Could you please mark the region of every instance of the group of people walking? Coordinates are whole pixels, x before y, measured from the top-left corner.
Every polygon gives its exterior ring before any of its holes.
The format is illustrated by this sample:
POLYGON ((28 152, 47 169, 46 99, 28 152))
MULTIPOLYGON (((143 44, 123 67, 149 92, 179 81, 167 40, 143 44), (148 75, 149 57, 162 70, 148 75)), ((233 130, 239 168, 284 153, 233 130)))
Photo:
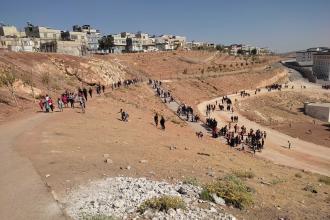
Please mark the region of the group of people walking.
POLYGON ((154 118, 154 122, 156 127, 158 127, 158 123, 159 123, 162 130, 165 130, 165 119, 162 115, 159 121, 159 118, 158 113, 155 113, 154 118))
POLYGON ((111 88, 112 86, 112 90, 117 89, 123 87, 128 87, 132 85, 134 85, 138 83, 144 81, 141 79, 135 78, 133 79, 119 80, 119 81, 112 83, 111 88))

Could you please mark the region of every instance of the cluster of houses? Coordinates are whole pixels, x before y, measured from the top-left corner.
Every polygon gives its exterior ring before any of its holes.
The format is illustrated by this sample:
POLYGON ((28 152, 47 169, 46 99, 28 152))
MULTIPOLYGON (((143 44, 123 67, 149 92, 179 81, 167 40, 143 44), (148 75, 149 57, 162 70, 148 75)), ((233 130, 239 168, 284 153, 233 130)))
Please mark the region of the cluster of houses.
POLYGON ((296 52, 296 61, 298 65, 304 68, 310 68, 312 71, 313 75, 319 79, 327 81, 330 81, 330 48, 324 47, 317 47, 315 48, 310 48, 306 50, 296 52))
POLYGON ((223 51, 229 53, 227 54, 236 55, 264 55, 269 54, 272 52, 267 48, 261 48, 249 45, 241 44, 231 44, 233 45, 223 47, 223 51))
POLYGON ((40 26, 36 26, 28 22, 23 31, 19 31, 15 26, 0 24, 0 49, 5 49, 13 51, 44 52, 53 52, 81 56, 92 53, 120 53, 162 51, 168 51, 180 49, 188 50, 199 49, 207 49, 220 50, 229 54, 236 55, 250 55, 267 54, 271 52, 266 48, 260 48, 239 44, 234 44, 227 46, 217 45, 213 43, 199 42, 194 41, 188 42, 185 36, 169 35, 164 35, 156 36, 141 32, 135 33, 124 32, 117 34, 113 34, 102 36, 99 30, 94 29, 89 25, 74 25, 71 31, 63 31, 47 27, 40 26))
POLYGON ((94 52, 98 51, 99 43, 98 43, 101 36, 99 31, 90 27, 90 25, 85 25, 81 26, 75 25, 72 31, 63 31, 51 28, 40 26, 35 26, 29 23, 24 29, 24 31, 19 31, 15 26, 3 25, 0 26, 0 49, 7 49, 13 51, 21 51, 34 52, 38 51, 43 52, 55 52, 79 56, 84 55, 89 52, 94 52))
POLYGON ((119 34, 115 34, 104 36, 100 41, 100 49, 107 52, 112 53, 135 52, 165 51, 175 50, 181 48, 186 49, 186 37, 182 36, 171 35, 151 36, 149 34, 140 32, 136 33, 123 32, 119 34))

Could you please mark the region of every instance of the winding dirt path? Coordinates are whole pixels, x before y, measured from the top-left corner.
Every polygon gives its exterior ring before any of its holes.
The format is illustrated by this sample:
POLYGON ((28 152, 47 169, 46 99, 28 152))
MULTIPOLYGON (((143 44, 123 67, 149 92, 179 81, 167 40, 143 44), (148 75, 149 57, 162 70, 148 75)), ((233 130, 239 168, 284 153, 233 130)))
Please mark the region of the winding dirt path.
POLYGON ((49 115, 43 114, 35 114, 35 115, 0 125, 0 208, 0 219, 13 220, 62 220, 66 219, 54 198, 34 168, 29 159, 22 157, 13 149, 18 138, 25 133, 30 131, 36 126, 42 123, 46 123, 46 119, 49 118, 49 115))
MULTIPOLYGON (((257 154, 261 157, 272 161, 277 164, 281 164, 287 166, 305 170, 325 175, 330 176, 330 148, 294 138, 285 134, 253 122, 236 112, 234 114, 239 116, 239 120, 238 125, 241 126, 243 125, 249 129, 251 128, 255 130, 259 129, 267 132, 267 138, 265 144, 265 148, 262 152, 257 154), (291 149, 288 149, 288 141, 290 141, 292 145, 291 149)), ((211 113, 211 117, 216 119, 222 127, 229 122, 232 115, 232 112, 218 111, 211 113)), ((299 77, 296 72, 294 72, 288 77, 294 82, 291 82, 289 88, 292 84, 296 88, 300 88, 300 85, 306 85, 312 89, 318 89, 317 85, 309 83, 299 77)), ((198 105, 198 109, 201 114, 205 116, 205 112, 207 104, 215 104, 216 100, 220 101, 222 97, 220 97, 203 102, 198 105)), ((233 101, 236 99, 238 103, 242 99, 239 94, 232 94, 227 96, 233 101)), ((258 95, 268 92, 266 89, 262 89, 258 95)), ((254 91, 247 91, 254 97, 254 91)))

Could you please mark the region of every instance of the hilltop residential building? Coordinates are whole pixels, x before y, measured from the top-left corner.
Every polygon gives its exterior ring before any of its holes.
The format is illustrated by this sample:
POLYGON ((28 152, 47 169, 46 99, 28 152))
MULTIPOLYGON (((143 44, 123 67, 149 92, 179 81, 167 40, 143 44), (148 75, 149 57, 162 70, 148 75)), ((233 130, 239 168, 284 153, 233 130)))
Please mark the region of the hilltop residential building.
POLYGON ((330 81, 330 51, 326 51, 328 52, 322 52, 314 53, 313 56, 313 66, 312 71, 313 69, 313 74, 319 79, 330 81))
POLYGON ((49 42, 53 41, 57 41, 61 39, 61 31, 59 30, 46 27, 39 26, 35 26, 31 24, 28 24, 28 25, 25 29, 26 36, 32 38, 39 38, 41 43, 49 42))
POLYGON ((83 32, 67 31, 66 32, 62 32, 61 35, 62 40, 67 41, 74 41, 81 42, 83 44, 87 44, 87 34, 83 32))
POLYGON ((298 65, 305 66, 309 66, 313 65, 313 55, 319 52, 321 52, 326 50, 329 48, 322 47, 319 47, 315 48, 310 48, 306 50, 301 51, 297 51, 296 54, 296 61, 300 64, 298 65))
POLYGON ((131 34, 128 38, 127 36, 126 45, 126 51, 129 52, 142 52, 157 51, 158 49, 156 48, 155 41, 156 41, 154 37, 148 37, 150 36, 146 33, 143 33, 139 32, 133 36, 131 34))
POLYGON ((16 52, 23 51, 33 52, 34 48, 35 42, 29 38, 26 37, 25 32, 19 32, 15 26, 1 25, 0 28, 0 47, 1 49, 5 49, 16 52))
POLYGON ((242 50, 242 45, 237 44, 234 44, 230 45, 230 54, 235 55, 237 55, 237 52, 240 50, 242 50))
POLYGON ((0 28, 0 36, 6 37, 10 38, 9 37, 15 38, 18 37, 26 37, 25 32, 22 32, 18 31, 16 27, 15 26, 1 25, 0 28))
POLYGON ((34 41, 29 38, 7 37, 0 36, 0 47, 1 49, 5 49, 16 52, 19 52, 23 51, 28 52, 33 52, 35 47, 35 45, 34 41))
POLYGON ((169 39, 163 36, 159 36, 161 37, 156 37, 155 40, 155 47, 157 50, 164 51, 174 50, 174 45, 169 40, 169 39))
POLYGON ((81 26, 75 25, 73 27, 73 31, 75 32, 79 32, 86 33, 87 41, 87 49, 92 52, 95 52, 99 50, 99 39, 100 41, 102 37, 100 31, 92 28, 91 27, 90 25, 85 25, 81 26))
POLYGON ((28 22, 28 26, 25 29, 25 33, 27 37, 32 38, 30 39, 34 41, 34 49, 35 51, 48 52, 55 52, 56 50, 48 45, 54 45, 56 44, 54 42, 61 40, 61 31, 59 30, 46 27, 39 26, 35 26, 29 23, 28 22), (47 45, 43 45, 43 44, 47 44, 47 45), (44 49, 47 48, 46 50, 44 49))
POLYGON ((173 50, 180 48, 184 48, 187 46, 186 43, 186 37, 181 36, 167 35, 162 35, 158 37, 155 37, 154 44, 155 42, 155 48, 158 50, 164 51, 173 50))
POLYGON ((40 51, 44 52, 48 52, 61 53, 76 56, 81 56, 86 55, 87 48, 86 47, 86 46, 81 44, 81 42, 77 41, 52 41, 50 42, 42 43, 40 49, 40 51))
POLYGON ((129 52, 143 52, 143 42, 142 38, 132 37, 128 38, 126 40, 127 45, 126 46, 126 51, 129 52))
POLYGON ((125 51, 126 49, 126 44, 127 46, 126 40, 127 38, 125 34, 112 34, 114 35, 110 35, 110 39, 111 43, 110 52, 113 53, 121 53, 125 51))

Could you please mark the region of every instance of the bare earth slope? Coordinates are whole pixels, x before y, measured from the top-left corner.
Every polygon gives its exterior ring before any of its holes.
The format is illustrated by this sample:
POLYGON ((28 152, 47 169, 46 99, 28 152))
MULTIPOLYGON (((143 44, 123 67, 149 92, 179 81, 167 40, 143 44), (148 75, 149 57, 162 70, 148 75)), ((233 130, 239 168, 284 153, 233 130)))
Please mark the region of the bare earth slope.
POLYGON ((231 150, 226 146, 207 136, 202 141, 196 138, 193 130, 182 122, 157 99, 146 85, 125 89, 108 93, 108 97, 98 97, 87 104, 87 113, 83 115, 77 110, 66 109, 64 113, 54 113, 55 117, 51 123, 43 124, 20 138, 17 150, 24 156, 30 159, 42 177, 56 192, 61 200, 70 190, 81 184, 85 184, 88 180, 122 175, 136 177, 142 176, 158 180, 165 179, 170 182, 193 177, 204 183, 210 181, 215 177, 220 177, 235 170, 251 170, 257 177, 246 180, 248 185, 255 189, 254 197, 255 203, 247 212, 228 208, 227 212, 231 213, 240 218, 251 219, 274 219, 285 216, 295 219, 299 219, 303 217, 321 219, 329 215, 326 201, 330 186, 322 185, 316 187, 321 192, 315 195, 302 190, 307 183, 317 184, 318 175, 298 171, 298 170, 276 165, 270 162, 259 159, 249 154, 231 150), (153 125, 152 120, 154 109, 167 117, 166 131, 162 131, 153 125), (121 107, 130 114, 128 123, 120 121, 118 111, 121 107), (104 163, 104 154, 109 154, 113 164, 104 163), (262 184, 261 182, 275 182, 269 186, 262 184), (294 177, 296 173, 300 173, 303 177, 299 178, 294 177), (207 153, 211 156, 198 155, 198 153, 207 153), (146 163, 139 162, 146 159, 146 163), (127 165, 132 168, 127 170, 127 165), (289 203, 288 197, 292 198, 289 203))
MULTIPOLYGON (((276 164, 245 152, 234 150, 205 134, 203 139, 198 139, 195 135, 195 131, 166 107, 145 83, 135 86, 111 91, 108 87, 106 94, 88 100, 86 114, 81 114, 80 110, 66 108, 63 112, 45 113, 25 112, 24 118, 16 118, 13 123, 3 120, 0 128, 1 134, 0 160, 2 164, 3 173, 0 182, 0 199, 1 215, 7 219, 13 212, 17 212, 18 220, 24 214, 32 219, 59 219, 62 213, 42 182, 48 186, 65 210, 67 194, 74 189, 87 184, 92 180, 99 180, 107 177, 128 176, 175 182, 196 178, 201 185, 237 171, 251 171, 256 177, 243 179, 253 193, 254 204, 243 211, 230 206, 220 207, 240 219, 329 219, 330 186, 319 181, 320 175, 276 164), (166 117, 166 130, 162 131, 153 124, 153 116, 155 112, 166 117), (119 112, 121 108, 129 113, 129 122, 121 122, 119 112), (318 193, 303 190, 311 184, 318 193), (111 159, 112 163, 105 163, 106 158, 111 159), (13 196, 12 192, 21 197, 13 196)), ((49 92, 55 97, 67 87, 72 89, 82 85, 81 81, 111 83, 115 80, 138 76, 155 77, 164 72, 162 79, 173 78, 165 85, 172 89, 172 93, 182 101, 194 105, 203 100, 231 93, 241 89, 247 89, 268 84, 286 78, 286 74, 275 67, 268 71, 263 71, 268 62, 253 63, 247 60, 249 68, 243 68, 235 57, 231 57, 220 54, 196 52, 177 52, 177 54, 169 53, 132 54, 114 56, 80 58, 54 54, 0 54, 0 64, 13 64, 18 72, 29 73, 32 66, 37 88, 43 93, 49 92), (53 77, 50 86, 43 83, 42 76, 48 72, 53 77), (201 67, 207 74, 201 79, 201 67), (180 77, 170 77, 178 72, 180 77), (182 74, 186 68, 188 73, 182 74)), ((29 92, 29 87, 17 86, 20 103, 26 106, 33 101, 29 92)), ((6 107, 11 113, 14 108, 7 91, 1 89, 0 94, 2 98, 0 112, 6 107)), ((275 154, 269 153, 269 159, 275 154)))

